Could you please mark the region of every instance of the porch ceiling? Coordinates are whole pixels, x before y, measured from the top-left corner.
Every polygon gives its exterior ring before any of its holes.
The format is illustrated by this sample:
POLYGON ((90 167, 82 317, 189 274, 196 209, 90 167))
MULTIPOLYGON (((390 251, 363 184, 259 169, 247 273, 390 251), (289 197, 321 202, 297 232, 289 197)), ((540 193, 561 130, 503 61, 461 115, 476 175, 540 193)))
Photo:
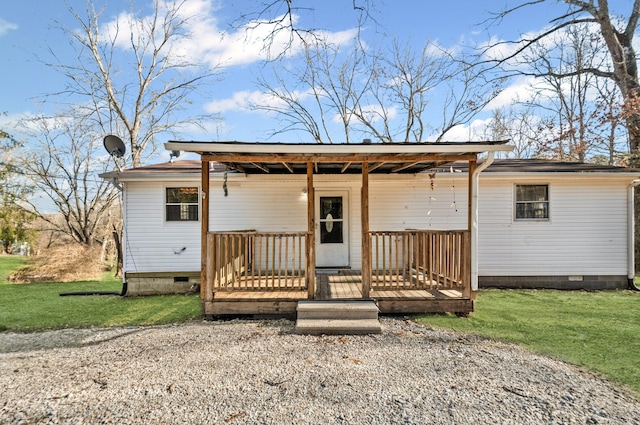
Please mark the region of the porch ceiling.
POLYGON ((452 162, 475 160, 478 154, 490 151, 507 152, 513 149, 505 144, 509 141, 460 142, 371 144, 313 144, 279 143, 211 142, 188 142, 170 141, 164 145, 167 150, 191 152, 200 154, 203 160, 219 162, 241 172, 249 174, 307 174, 306 164, 310 162, 314 164, 314 172, 318 174, 361 174, 363 162, 369 162, 369 173, 417 173, 452 162))

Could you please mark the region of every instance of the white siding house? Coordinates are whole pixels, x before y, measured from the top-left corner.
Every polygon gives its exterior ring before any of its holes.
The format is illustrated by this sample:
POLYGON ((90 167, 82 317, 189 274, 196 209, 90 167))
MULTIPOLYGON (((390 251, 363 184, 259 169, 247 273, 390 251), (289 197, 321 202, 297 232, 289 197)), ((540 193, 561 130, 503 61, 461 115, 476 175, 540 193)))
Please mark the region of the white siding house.
MULTIPOLYGON (((623 168, 533 160, 497 160, 480 176, 478 202, 478 280, 481 287, 626 288, 628 277, 634 273, 629 267, 632 230, 629 225, 629 189, 640 174, 623 168), (519 193, 542 194, 535 199, 521 198, 519 193)), ((129 295, 193 291, 199 282, 201 242, 199 216, 174 221, 168 216, 169 190, 181 188, 200 189, 200 161, 177 161, 104 175, 122 184, 124 200, 124 269, 129 295)), ((466 167, 446 165, 431 172, 370 176, 370 230, 444 229, 463 230, 468 226, 468 176, 466 167)), ((210 181, 210 228, 214 231, 256 230, 262 232, 297 232, 307 230, 306 180, 304 175, 261 175, 230 172, 225 176, 221 168, 213 168, 210 181)), ((347 230, 346 252, 327 254, 325 265, 321 252, 317 254, 317 267, 336 266, 361 269, 360 176, 351 174, 318 174, 314 179, 316 197, 340 195, 344 200, 344 224, 347 230), (335 255, 345 263, 337 265, 335 255)))

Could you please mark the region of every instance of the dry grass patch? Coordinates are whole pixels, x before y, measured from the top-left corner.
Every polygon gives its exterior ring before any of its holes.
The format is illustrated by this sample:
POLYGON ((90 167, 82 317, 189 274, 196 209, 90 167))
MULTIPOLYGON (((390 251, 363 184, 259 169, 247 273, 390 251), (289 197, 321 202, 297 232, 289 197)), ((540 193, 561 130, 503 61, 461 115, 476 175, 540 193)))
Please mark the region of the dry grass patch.
POLYGON ((37 256, 29 257, 25 265, 12 273, 9 277, 10 282, 22 283, 55 281, 56 282, 66 282, 92 280, 99 280, 105 272, 105 266, 101 260, 101 246, 90 247, 79 244, 69 244, 65 245, 49 248, 37 256))

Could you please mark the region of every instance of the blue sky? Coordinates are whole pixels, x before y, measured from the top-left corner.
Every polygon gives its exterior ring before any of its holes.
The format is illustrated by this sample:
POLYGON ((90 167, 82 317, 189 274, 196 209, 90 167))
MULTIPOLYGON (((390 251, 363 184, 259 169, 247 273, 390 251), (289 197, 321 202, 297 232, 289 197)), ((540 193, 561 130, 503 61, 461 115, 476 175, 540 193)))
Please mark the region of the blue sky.
MULTIPOLYGON (((55 113, 56 103, 39 103, 45 94, 59 91, 65 82, 54 70, 44 65, 41 61, 51 60, 49 49, 65 60, 73 60, 69 53, 68 41, 58 28, 58 23, 73 28, 76 24, 66 4, 79 11, 85 10, 85 0, 21 0, 6 2, 0 12, 0 80, 3 84, 0 108, 8 116, 0 118, 0 125, 10 132, 13 119, 41 112, 55 113)), ((277 125, 272 118, 242 109, 243 99, 257 94, 255 79, 264 69, 263 57, 257 50, 242 44, 244 39, 236 35, 230 25, 243 14, 256 11, 261 1, 205 0, 187 0, 186 5, 199 15, 199 22, 207 28, 196 32, 195 46, 205 46, 218 58, 225 58, 225 65, 219 82, 208 91, 207 96, 199 99, 191 106, 194 115, 213 110, 221 112, 222 121, 208 126, 205 132, 193 129, 182 134, 183 140, 264 140, 267 131, 277 125)), ((368 20, 363 29, 363 39, 372 45, 388 42, 392 38, 422 46, 425 40, 431 40, 447 48, 454 48, 461 43, 481 43, 490 39, 517 39, 521 34, 540 31, 555 16, 561 13, 565 6, 552 0, 542 7, 529 8, 502 21, 500 25, 488 29, 481 23, 491 16, 488 12, 501 10, 508 2, 512 7, 517 1, 439 0, 374 1, 370 12, 377 23, 368 20)), ((351 0, 294 0, 294 4, 307 9, 299 17, 299 26, 307 28, 319 28, 335 34, 347 34, 355 28, 358 16, 351 6, 351 0)), ((128 11, 129 0, 110 0, 102 16, 103 22, 113 21, 118 15, 128 11)), ((611 1, 613 9, 627 13, 627 1, 611 1)), ((148 10, 151 0, 133 0, 134 6, 148 10)), ((300 135, 286 135, 275 141, 300 141, 300 135)), ((503 98, 507 98, 521 86, 516 80, 503 98)), ((464 137, 466 130, 462 128, 451 137, 464 137)), ((94 0, 96 5, 102 4, 103 0, 94 0)))

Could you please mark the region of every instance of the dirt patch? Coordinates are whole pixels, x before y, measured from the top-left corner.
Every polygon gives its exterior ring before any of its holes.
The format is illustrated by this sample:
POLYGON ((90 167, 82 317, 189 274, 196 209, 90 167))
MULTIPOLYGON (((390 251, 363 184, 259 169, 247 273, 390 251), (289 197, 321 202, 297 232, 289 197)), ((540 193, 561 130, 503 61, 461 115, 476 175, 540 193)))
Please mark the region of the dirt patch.
POLYGON ((50 281, 65 282, 100 279, 105 270, 105 266, 101 261, 101 246, 95 246, 91 247, 79 244, 68 244, 61 246, 53 247, 41 252, 41 254, 29 258, 27 265, 11 273, 9 277, 10 281, 18 283, 45 282, 50 281))

